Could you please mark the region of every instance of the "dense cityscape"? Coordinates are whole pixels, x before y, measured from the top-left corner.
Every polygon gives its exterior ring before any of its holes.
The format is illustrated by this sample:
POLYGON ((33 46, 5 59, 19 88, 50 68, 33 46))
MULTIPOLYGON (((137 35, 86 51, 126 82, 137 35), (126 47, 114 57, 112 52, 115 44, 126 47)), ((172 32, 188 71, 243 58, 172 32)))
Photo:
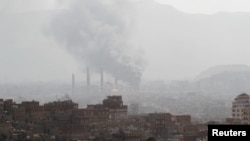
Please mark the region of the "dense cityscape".
POLYGON ((218 1, 176 0, 64 0, 36 0, 8 1, 0 0, 0 123, 0 141, 204 141, 231 140, 250 141, 250 78, 249 47, 250 1, 232 1, 222 0, 218 1))
POLYGON ((250 124, 250 108, 249 95, 244 93, 237 95, 232 103, 232 117, 225 117, 224 121, 195 122, 190 115, 176 115, 169 113, 156 113, 139 114, 139 109, 138 105, 131 105, 130 110, 128 110, 128 106, 124 103, 121 95, 111 95, 106 97, 101 104, 95 104, 87 105, 87 107, 81 108, 78 107, 78 103, 73 102, 71 99, 54 101, 49 102, 42 105, 37 101, 24 101, 18 104, 11 99, 0 99, 0 114, 1 123, 0 136, 1 140, 12 141, 93 141, 145 141, 149 139, 153 139, 161 141, 207 141, 207 124, 250 124))

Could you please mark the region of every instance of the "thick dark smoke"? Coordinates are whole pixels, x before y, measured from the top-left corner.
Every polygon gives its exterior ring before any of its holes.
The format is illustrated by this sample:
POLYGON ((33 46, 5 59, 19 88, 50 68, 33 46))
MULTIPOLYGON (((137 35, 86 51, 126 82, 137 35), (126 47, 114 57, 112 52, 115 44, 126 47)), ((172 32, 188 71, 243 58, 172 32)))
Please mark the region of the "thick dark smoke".
POLYGON ((102 69, 107 73, 111 74, 119 80, 127 82, 136 88, 138 88, 141 78, 142 65, 138 61, 133 59, 134 57, 128 54, 131 48, 129 38, 133 25, 133 10, 132 3, 127 0, 76 0, 72 6, 58 15, 53 19, 49 28, 51 35, 60 43, 65 46, 67 50, 79 60, 81 64, 87 65, 99 71, 102 69))

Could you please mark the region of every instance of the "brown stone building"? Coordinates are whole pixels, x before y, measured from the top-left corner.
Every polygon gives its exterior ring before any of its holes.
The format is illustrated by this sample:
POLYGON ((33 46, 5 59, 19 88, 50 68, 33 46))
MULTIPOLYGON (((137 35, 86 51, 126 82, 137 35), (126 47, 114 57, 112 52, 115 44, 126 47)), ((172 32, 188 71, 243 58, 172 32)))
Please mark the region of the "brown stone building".
POLYGON ((64 101, 57 101, 46 103, 44 105, 44 110, 47 112, 51 112, 53 113, 55 111, 65 111, 69 110, 78 109, 78 104, 73 102, 72 100, 66 100, 64 101))
POLYGON ((150 113, 147 118, 147 122, 150 124, 151 132, 155 137, 159 136, 164 139, 167 139, 171 137, 171 136, 177 132, 177 127, 174 120, 173 119, 172 115, 169 113, 150 113))
POLYGON ((109 109, 110 115, 110 117, 108 117, 112 120, 116 120, 125 119, 128 117, 128 109, 127 105, 123 105, 122 96, 118 96, 114 95, 116 96, 109 96, 105 99, 103 101, 103 107, 109 109))
POLYGON ((248 108, 245 108, 241 111, 243 111, 243 115, 241 116, 243 116, 243 120, 242 123, 245 124, 250 124, 250 107, 246 107, 248 108))
POLYGON ((23 108, 25 112, 25 121, 29 123, 33 123, 37 124, 42 118, 43 120, 44 114, 44 109, 42 105, 41 107, 38 101, 25 101, 20 104, 18 104, 18 109, 16 109, 17 113, 19 111, 20 115, 21 113, 23 108))

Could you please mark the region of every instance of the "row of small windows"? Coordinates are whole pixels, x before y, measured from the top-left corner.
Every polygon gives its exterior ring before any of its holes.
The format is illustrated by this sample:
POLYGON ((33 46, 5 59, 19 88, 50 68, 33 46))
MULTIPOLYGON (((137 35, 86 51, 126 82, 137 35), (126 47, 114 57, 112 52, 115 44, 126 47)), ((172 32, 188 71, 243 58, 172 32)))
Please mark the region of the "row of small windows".
POLYGON ((240 117, 240 115, 238 114, 233 114, 233 117, 240 117))

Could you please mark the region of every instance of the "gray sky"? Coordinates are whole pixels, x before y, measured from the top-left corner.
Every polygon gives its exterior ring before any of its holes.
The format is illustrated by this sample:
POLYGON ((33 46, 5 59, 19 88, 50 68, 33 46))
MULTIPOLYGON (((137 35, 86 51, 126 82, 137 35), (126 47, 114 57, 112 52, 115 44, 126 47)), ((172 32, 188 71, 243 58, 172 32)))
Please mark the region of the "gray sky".
MULTIPOLYGON (((0 83, 9 82, 40 81, 52 81, 50 80, 70 81, 72 72, 79 78, 84 78, 81 65, 76 60, 65 48, 51 37, 46 35, 45 27, 49 24, 54 13, 53 11, 51 15, 51 10, 66 9, 70 6, 65 0, 24 0, 15 2, 0 0, 0 65, 0 83)), ((197 48, 195 45, 189 48, 181 48, 180 46, 184 44, 194 44, 193 40, 199 35, 190 37, 191 43, 188 40, 180 45, 178 41, 164 39, 170 34, 165 34, 169 28, 160 28, 157 23, 152 22, 146 17, 138 17, 134 16, 135 26, 130 34, 131 40, 134 47, 131 51, 132 56, 142 56, 145 60, 145 69, 143 72, 143 80, 153 79, 164 79, 168 80, 177 79, 189 79, 195 77, 202 71, 206 69, 217 65, 236 64, 245 64, 250 65, 249 61, 249 50, 245 45, 249 44, 247 41, 250 37, 246 32, 242 33, 243 39, 228 43, 219 37, 215 39, 221 39, 222 42, 208 42, 212 44, 219 44, 222 46, 215 48, 211 48, 211 46, 204 46, 204 48, 197 48), (242 46, 231 46, 232 43, 237 43, 239 42, 246 43, 242 46), (196 55, 198 51, 200 54, 196 55), (246 38, 247 40, 242 40, 246 38)), ((211 14, 219 11, 230 12, 239 12, 250 11, 250 2, 247 0, 197 0, 156 0, 163 4, 169 4, 182 11, 189 13, 196 13, 211 14)), ((226 29, 223 29, 223 35, 226 34, 226 29)), ((211 37, 213 33, 206 33, 211 37)), ((179 35, 172 38, 179 39, 179 35)), ((167 22, 163 18, 162 23, 167 22)), ((205 42, 209 40, 201 39, 205 42)), ((231 36, 224 40, 232 38, 231 36)), ((183 35, 183 38, 188 37, 183 35)))
POLYGON ((182 11, 190 13, 201 13, 210 14, 222 11, 233 12, 238 11, 247 12, 245 11, 250 11, 250 1, 248 0, 155 0, 158 1, 160 3, 164 4, 168 4, 173 6, 182 11))

